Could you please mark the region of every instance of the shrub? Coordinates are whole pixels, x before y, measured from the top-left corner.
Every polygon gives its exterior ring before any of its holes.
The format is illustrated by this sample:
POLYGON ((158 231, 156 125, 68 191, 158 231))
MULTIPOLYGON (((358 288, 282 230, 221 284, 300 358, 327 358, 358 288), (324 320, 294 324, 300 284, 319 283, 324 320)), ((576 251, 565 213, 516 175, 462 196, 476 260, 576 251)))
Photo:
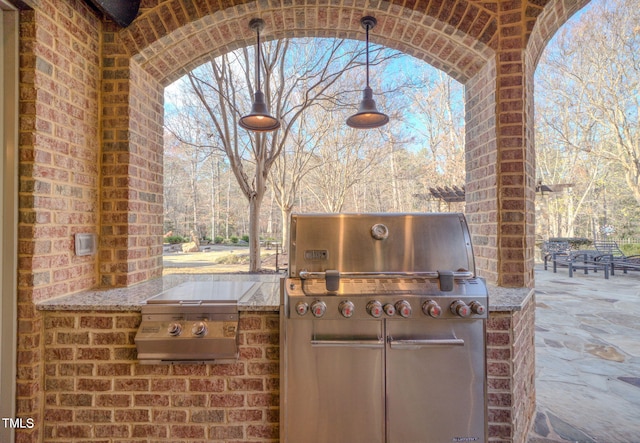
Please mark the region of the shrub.
POLYGON ((568 242, 571 248, 575 250, 583 248, 584 246, 591 245, 592 242, 593 241, 587 238, 575 237, 558 237, 554 238, 549 238, 549 241, 554 241, 559 242, 564 241, 568 242))
POLYGON ((228 254, 218 258, 215 262, 218 264, 245 264, 249 263, 249 256, 246 254, 228 254))
POLYGON ((239 239, 237 236, 231 236, 230 239, 231 243, 236 244, 238 243, 239 239))
POLYGON ((217 244, 221 244, 223 242, 224 238, 221 236, 215 236, 214 243, 217 244))
POLYGON ((243 241, 247 243, 249 242, 249 235, 243 235, 242 238, 243 241))
POLYGON ((188 240, 179 235, 173 235, 168 237, 164 240, 170 244, 175 244, 182 243, 188 240))

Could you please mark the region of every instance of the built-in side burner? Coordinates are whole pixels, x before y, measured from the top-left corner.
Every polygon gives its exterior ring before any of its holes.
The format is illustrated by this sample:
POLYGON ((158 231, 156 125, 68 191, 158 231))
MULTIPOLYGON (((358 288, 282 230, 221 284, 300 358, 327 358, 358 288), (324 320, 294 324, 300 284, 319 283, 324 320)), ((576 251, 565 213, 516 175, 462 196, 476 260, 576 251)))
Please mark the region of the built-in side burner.
POLYGON ((261 284, 259 282, 239 281, 190 281, 166 290, 146 301, 142 308, 142 321, 135 338, 139 362, 146 364, 214 362, 226 362, 236 359, 238 354, 238 301, 253 294, 261 284))

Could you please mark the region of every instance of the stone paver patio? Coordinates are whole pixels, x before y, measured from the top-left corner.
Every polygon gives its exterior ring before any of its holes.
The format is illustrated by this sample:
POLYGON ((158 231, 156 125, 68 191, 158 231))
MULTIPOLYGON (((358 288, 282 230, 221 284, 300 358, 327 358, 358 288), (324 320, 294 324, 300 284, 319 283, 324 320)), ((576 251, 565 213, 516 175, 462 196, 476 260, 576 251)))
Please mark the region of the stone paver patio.
POLYGON ((640 272, 618 273, 606 281, 601 273, 584 275, 579 271, 570 279, 566 268, 560 268, 556 274, 538 265, 535 272, 536 294, 536 391, 537 415, 529 437, 528 443, 566 442, 640 443, 640 272))

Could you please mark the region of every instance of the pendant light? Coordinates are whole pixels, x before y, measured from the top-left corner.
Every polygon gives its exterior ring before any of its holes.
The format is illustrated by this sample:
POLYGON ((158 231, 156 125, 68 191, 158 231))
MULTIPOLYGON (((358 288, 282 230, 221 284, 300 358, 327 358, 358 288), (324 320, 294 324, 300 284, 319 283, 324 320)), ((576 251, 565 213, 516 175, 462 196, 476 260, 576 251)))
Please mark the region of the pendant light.
POLYGON ((360 129, 369 129, 379 127, 384 125, 389 122, 389 117, 385 114, 378 111, 373 97, 373 92, 369 85, 369 30, 374 28, 377 23, 376 18, 369 16, 365 16, 360 21, 362 26, 366 31, 366 86, 363 92, 363 97, 358 109, 357 113, 349 117, 346 122, 348 126, 360 129))
POLYGON ((257 37, 256 60, 256 90, 254 95, 254 99, 250 113, 240 118, 239 125, 246 130, 258 132, 268 132, 276 130, 280 127, 280 123, 277 119, 270 115, 265 99, 264 95, 260 88, 260 53, 261 49, 260 42, 260 32, 264 27, 264 21, 259 18, 254 18, 249 23, 249 28, 256 31, 257 37))

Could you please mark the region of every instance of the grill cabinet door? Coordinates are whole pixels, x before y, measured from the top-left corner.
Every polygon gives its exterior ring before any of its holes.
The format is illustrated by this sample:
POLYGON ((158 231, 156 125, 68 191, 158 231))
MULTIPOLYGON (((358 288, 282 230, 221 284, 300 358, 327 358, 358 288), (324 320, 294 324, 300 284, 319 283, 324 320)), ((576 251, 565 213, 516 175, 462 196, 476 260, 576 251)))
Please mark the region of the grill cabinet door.
POLYGON ((283 373, 285 380, 281 381, 281 388, 286 390, 281 408, 284 443, 384 443, 384 390, 383 367, 384 344, 382 331, 383 321, 307 320, 287 320, 284 343, 288 357, 284 364, 283 373))
POLYGON ((387 320, 388 337, 387 360, 387 414, 388 420, 387 443, 403 443, 486 442, 485 418, 486 414, 485 385, 484 320, 441 319, 420 321, 387 320))

